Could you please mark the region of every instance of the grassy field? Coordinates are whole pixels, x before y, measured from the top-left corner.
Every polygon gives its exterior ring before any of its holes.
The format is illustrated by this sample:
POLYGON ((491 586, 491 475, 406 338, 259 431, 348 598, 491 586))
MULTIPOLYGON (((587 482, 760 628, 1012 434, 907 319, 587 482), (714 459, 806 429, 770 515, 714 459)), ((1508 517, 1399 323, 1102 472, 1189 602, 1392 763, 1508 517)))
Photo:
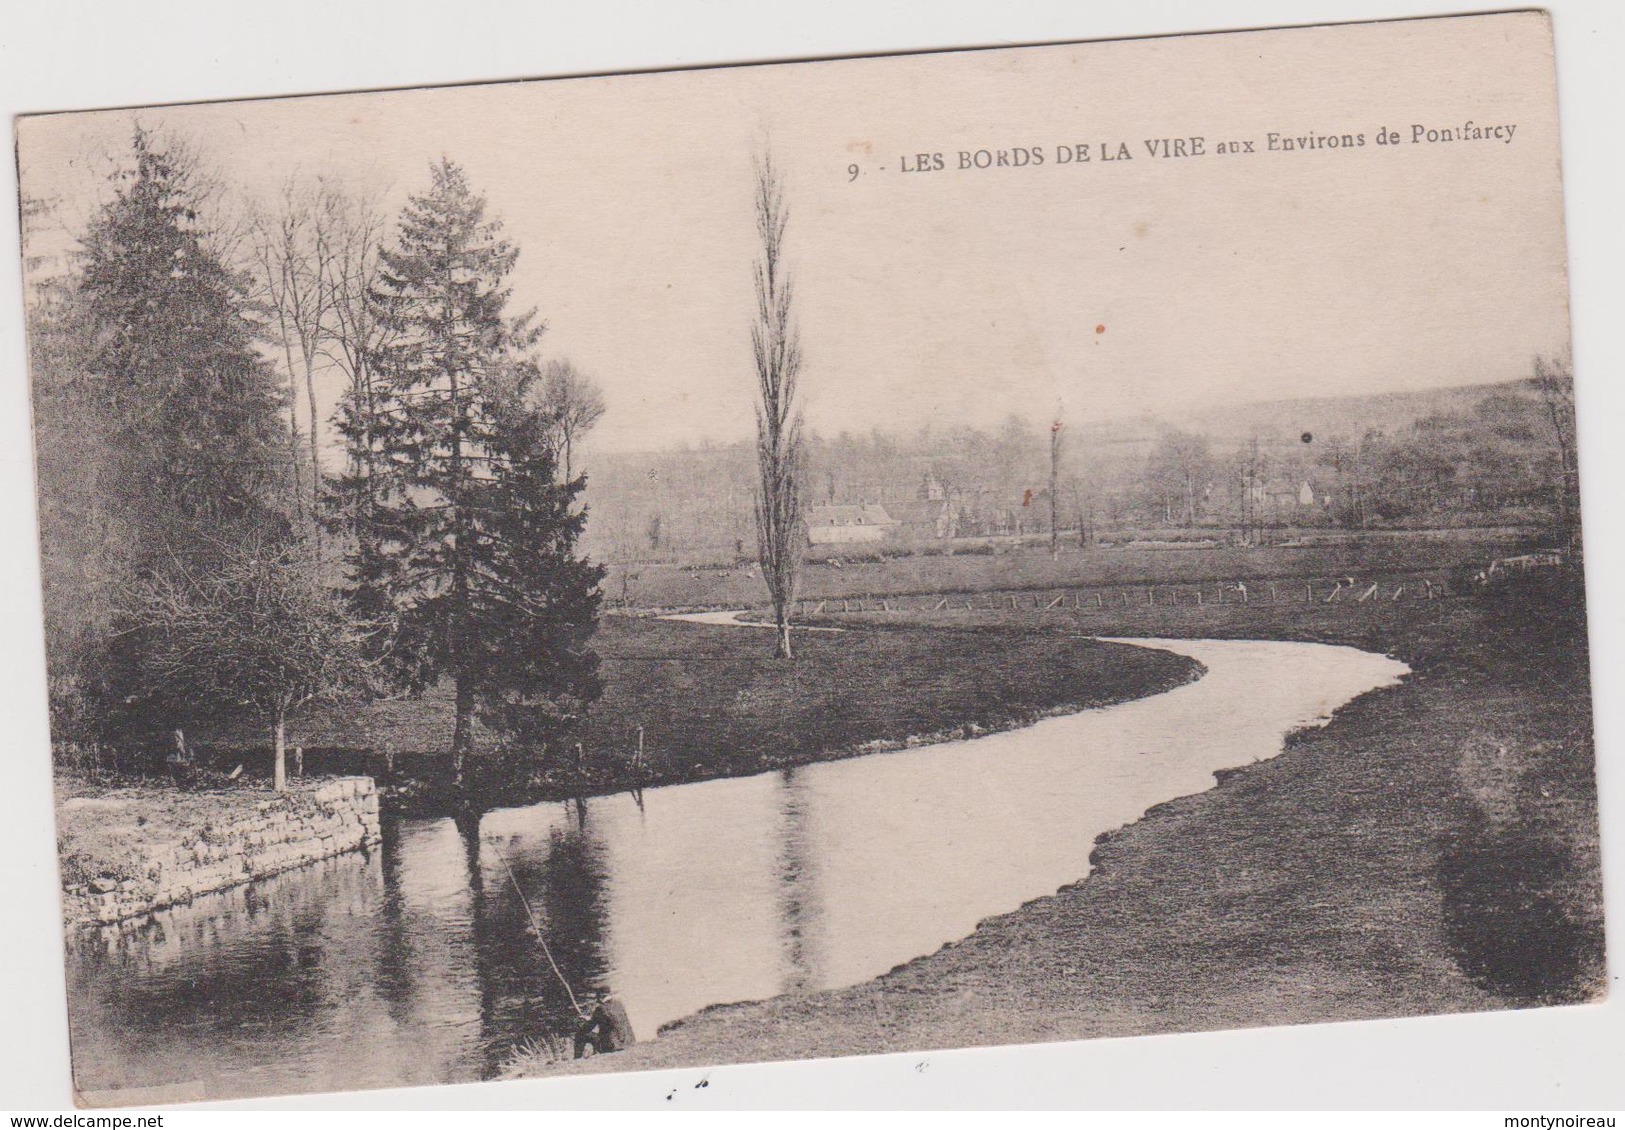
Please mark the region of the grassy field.
MULTIPOLYGON (((1050 713, 1112 703, 1163 691, 1199 674, 1199 665, 1183 657, 1075 638, 1062 640, 1021 626, 962 632, 868 624, 845 632, 808 632, 797 635, 798 657, 791 663, 774 660, 768 632, 622 616, 605 617, 596 641, 606 691, 568 747, 550 756, 541 794, 565 796, 749 773, 1022 725, 1050 713), (641 725, 645 744, 642 764, 632 763, 641 725)), ((453 719, 451 693, 444 686, 422 697, 309 713, 290 728, 290 743, 312 747, 305 764, 308 772, 370 772, 383 782, 434 781, 446 775, 453 719)), ((257 756, 250 767, 262 775, 268 756, 257 756)))
MULTIPOLYGON (((808 561, 798 594, 809 601, 950 593, 1015 592, 1044 589, 1267 581, 1271 579, 1383 576, 1446 572, 1465 561, 1484 562, 1522 547, 1516 536, 1507 530, 1496 536, 1450 532, 1456 536, 1400 535, 1377 536, 1350 543, 1289 546, 1142 549, 1130 546, 1083 549, 1066 544, 1055 558, 1043 547, 1031 546, 1005 553, 944 556, 895 556, 882 561, 850 561, 838 567, 826 561, 808 561)), ((762 583, 751 567, 709 568, 645 565, 625 582, 626 603, 637 608, 742 607, 758 605, 765 599, 762 583)), ((619 601, 623 582, 618 572, 606 584, 606 593, 619 601)))
MULTIPOLYGON (((1580 1001, 1601 993, 1605 977, 1593 751, 1582 601, 1575 578, 1551 576, 1479 596, 1402 606, 1184 607, 1097 617, 1089 628, 1105 634, 1297 639, 1343 643, 1396 654, 1415 668, 1403 684, 1363 696, 1339 711, 1327 727, 1295 734, 1283 756, 1222 775, 1218 788, 1167 803, 1098 842, 1088 879, 982 924, 970 937, 861 986, 709 1010, 624 1053, 576 1064, 521 1063, 518 1072, 632 1069, 1480 1010, 1580 1001)), ((960 612, 907 617, 913 622, 1077 630, 1035 611, 960 612)))

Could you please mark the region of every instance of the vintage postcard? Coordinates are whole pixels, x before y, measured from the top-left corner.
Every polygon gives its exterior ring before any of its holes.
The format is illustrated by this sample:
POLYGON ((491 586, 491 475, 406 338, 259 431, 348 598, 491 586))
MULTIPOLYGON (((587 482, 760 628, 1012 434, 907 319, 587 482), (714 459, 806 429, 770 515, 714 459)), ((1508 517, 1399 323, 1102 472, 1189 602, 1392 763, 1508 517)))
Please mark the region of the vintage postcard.
POLYGON ((1598 1001, 1605 991, 1604 940, 1554 64, 1547 16, 1520 13, 31 116, 16 121, 72 1066, 83 1105, 125 1105, 1494 1010, 1598 1001))

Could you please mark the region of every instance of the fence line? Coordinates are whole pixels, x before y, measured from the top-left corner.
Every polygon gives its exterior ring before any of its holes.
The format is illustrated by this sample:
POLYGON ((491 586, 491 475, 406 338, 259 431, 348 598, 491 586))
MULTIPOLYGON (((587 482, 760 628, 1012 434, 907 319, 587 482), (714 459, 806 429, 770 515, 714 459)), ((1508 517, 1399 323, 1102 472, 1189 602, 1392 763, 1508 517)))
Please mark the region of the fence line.
POLYGON ((1302 607, 1348 603, 1352 606, 1434 601, 1452 595, 1446 583, 1412 575, 1401 579, 1362 583, 1348 577, 1304 580, 1301 592, 1286 588, 1280 580, 1251 582, 1260 588, 1256 596, 1246 580, 1223 580, 1198 583, 1082 586, 1060 586, 1033 590, 911 594, 878 597, 871 595, 796 601, 797 615, 815 616, 828 612, 948 612, 963 611, 1033 611, 1041 614, 1105 612, 1109 607, 1153 609, 1296 605, 1302 607))

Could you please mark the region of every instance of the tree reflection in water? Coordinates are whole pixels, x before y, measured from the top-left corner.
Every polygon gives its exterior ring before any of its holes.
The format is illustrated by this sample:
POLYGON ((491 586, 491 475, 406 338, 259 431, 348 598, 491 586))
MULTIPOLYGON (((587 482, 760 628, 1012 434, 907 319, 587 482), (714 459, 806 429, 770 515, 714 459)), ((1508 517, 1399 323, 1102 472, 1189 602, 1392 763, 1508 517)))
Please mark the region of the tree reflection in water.
POLYGON ((1159 696, 1041 722, 1024 730, 768 774, 436 819, 388 820, 381 852, 333 861, 155 915, 147 923, 75 935, 70 948, 70 1009, 77 1080, 85 1091, 201 1081, 209 1097, 475 1080, 493 1074, 519 1042, 571 1035, 576 1021, 569 994, 529 929, 526 901, 564 977, 578 994, 602 983, 620 995, 639 1040, 705 1006, 857 983, 973 931, 977 922, 1083 877, 1095 837, 1167 799, 1212 787, 1214 770, 1279 754, 1284 735, 1406 670, 1395 661, 1341 647, 1237 641, 1165 641, 1208 666, 1202 680, 1159 696))

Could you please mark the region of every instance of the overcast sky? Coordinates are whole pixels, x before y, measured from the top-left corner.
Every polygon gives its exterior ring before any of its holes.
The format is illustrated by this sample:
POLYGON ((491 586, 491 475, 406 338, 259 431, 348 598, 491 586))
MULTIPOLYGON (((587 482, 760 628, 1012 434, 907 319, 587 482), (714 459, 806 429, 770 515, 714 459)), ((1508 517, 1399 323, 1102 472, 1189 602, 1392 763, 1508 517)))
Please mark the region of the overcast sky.
POLYGON ((1077 421, 1236 400, 1425 388, 1526 376, 1532 356, 1567 351, 1568 330, 1555 106, 1547 25, 1538 13, 1491 17, 224 104, 23 119, 18 129, 24 191, 78 206, 106 195, 107 160, 126 152, 134 121, 186 134, 228 184, 268 196, 289 172, 329 173, 398 201, 427 187, 429 162, 444 155, 462 164, 523 252, 514 278, 517 307, 536 306, 548 325, 543 353, 571 358, 603 386, 610 409, 593 442, 602 451, 741 439, 753 428, 751 152, 765 137, 787 173, 791 251, 806 360, 803 382, 808 425, 822 432, 997 422, 1013 411, 1039 422, 1056 408, 1077 421), (1365 134, 1364 147, 1296 153, 1268 152, 1268 134, 1365 134), (958 171, 959 150, 1042 149, 1043 166, 958 171), (1454 130, 1468 124, 1517 127, 1503 138, 1411 144, 1412 124, 1454 130), (1145 139, 1203 136, 1203 157, 1152 158, 1145 139), (942 153, 942 172, 901 173, 903 155, 942 153), (1057 164, 1057 148, 1087 143, 1090 163, 1057 164), (1253 141, 1253 155, 1216 154, 1227 139, 1253 141), (1396 129, 1400 145, 1376 145, 1379 127, 1396 129), (1100 161, 1122 142, 1133 160, 1100 161))

